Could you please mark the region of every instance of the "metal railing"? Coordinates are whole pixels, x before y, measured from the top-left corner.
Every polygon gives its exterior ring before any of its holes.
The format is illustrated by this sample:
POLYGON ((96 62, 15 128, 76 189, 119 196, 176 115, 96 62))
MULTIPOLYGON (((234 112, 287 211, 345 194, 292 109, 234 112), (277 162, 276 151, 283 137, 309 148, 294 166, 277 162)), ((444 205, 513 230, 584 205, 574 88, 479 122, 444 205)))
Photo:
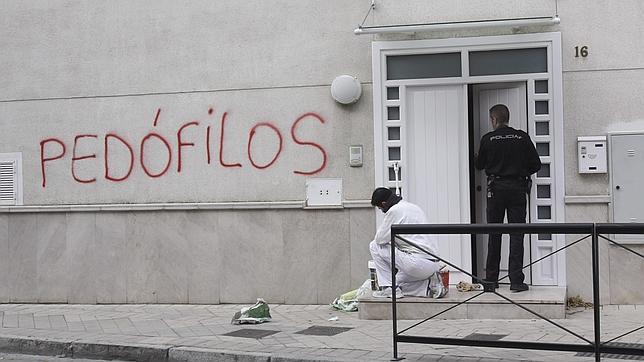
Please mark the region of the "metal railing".
MULTIPOLYGON (((644 234, 644 223, 618 224, 574 223, 544 223, 542 224, 440 224, 426 225, 416 224, 392 225, 391 230, 392 309, 393 333, 393 360, 399 360, 397 343, 417 343, 502 348, 581 352, 594 354, 596 361, 600 361, 602 353, 635 356, 644 356, 644 348, 629 347, 612 343, 616 340, 643 329, 643 326, 624 333, 607 341, 601 341, 601 329, 599 287, 599 238, 605 239, 610 243, 619 247, 644 259, 644 255, 626 246, 611 239, 604 235, 629 234, 644 234), (588 238, 592 239, 592 261, 593 313, 593 328, 594 336, 591 340, 528 308, 497 292, 492 281, 487 281, 432 253, 402 236, 413 234, 543 234, 586 235, 526 265, 522 269, 529 267, 570 247, 588 238), (575 336, 586 343, 561 343, 495 340, 477 340, 458 338, 402 335, 413 328, 472 300, 486 293, 492 293, 506 301, 575 336), (410 245, 472 278, 483 285, 483 291, 419 322, 399 332, 397 317, 396 291, 395 244, 397 239, 410 245)), ((499 280, 506 279, 507 275, 499 280)))

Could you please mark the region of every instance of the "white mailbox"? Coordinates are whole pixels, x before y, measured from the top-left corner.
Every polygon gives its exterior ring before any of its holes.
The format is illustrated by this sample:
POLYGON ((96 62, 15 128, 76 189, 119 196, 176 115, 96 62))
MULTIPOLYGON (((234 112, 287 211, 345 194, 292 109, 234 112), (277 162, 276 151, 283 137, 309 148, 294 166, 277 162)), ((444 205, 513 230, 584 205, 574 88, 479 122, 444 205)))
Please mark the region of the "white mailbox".
POLYGON ((607 173, 607 147, 606 136, 585 136, 577 138, 578 150, 578 159, 579 173, 607 173))

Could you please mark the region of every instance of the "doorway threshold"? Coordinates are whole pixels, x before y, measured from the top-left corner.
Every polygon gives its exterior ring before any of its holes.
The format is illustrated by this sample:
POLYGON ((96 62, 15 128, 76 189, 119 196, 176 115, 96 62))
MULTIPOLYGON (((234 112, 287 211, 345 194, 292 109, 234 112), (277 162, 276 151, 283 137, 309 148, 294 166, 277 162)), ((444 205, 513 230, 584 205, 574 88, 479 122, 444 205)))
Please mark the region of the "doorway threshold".
MULTIPOLYGON (((492 293, 485 293, 436 317, 436 319, 494 319, 503 320, 526 319, 539 319, 539 317, 523 309, 492 293)), ((507 298, 549 319, 564 319, 566 315, 566 287, 548 286, 530 286, 530 290, 517 293, 510 291, 509 286, 502 284, 497 292, 507 298)), ((396 301, 397 307, 397 316, 399 320, 414 320, 428 318, 474 296, 481 291, 460 292, 452 285, 448 294, 443 298, 439 299, 415 297, 405 297, 396 301)), ((359 318, 371 320, 391 320, 391 299, 376 298, 369 296, 359 299, 359 318)))

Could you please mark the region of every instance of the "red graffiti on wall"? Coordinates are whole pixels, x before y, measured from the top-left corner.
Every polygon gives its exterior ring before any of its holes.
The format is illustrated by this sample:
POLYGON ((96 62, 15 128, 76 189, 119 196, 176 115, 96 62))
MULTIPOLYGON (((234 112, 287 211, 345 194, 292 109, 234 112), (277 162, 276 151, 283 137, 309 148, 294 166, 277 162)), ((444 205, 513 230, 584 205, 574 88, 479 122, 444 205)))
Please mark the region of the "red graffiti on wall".
POLYGON ((46 187, 46 179, 45 166, 45 162, 53 161, 61 158, 65 155, 66 149, 65 143, 55 138, 48 138, 40 142, 40 158, 41 162, 42 182, 42 187, 46 187), (53 142, 58 144, 62 149, 59 155, 54 156, 50 157, 45 157, 45 146, 49 143, 53 142))
POLYGON ((228 163, 224 162, 223 157, 224 140, 225 124, 226 119, 227 115, 227 112, 224 112, 221 118, 220 134, 219 153, 219 161, 222 166, 227 167, 241 167, 243 166, 239 163, 228 163))
POLYGON ((312 117, 318 120, 323 124, 325 123, 324 119, 318 115, 314 113, 306 113, 296 119, 291 128, 291 135, 295 143, 301 145, 305 145, 310 146, 316 148, 321 152, 323 159, 322 163, 319 168, 315 169, 316 170, 306 172, 302 171, 293 171, 294 173, 304 175, 312 175, 317 173, 321 171, 326 167, 327 159, 327 155, 323 147, 316 143, 307 141, 302 141, 297 138, 295 133, 298 126, 301 121, 308 117, 312 117))
MULTIPOLYGON (((85 134, 81 135, 77 135, 74 140, 73 152, 71 168, 72 175, 74 179, 78 182, 83 183, 92 183, 96 181, 96 177, 89 179, 81 179, 76 175, 75 168, 75 162, 85 159, 96 158, 96 154, 87 155, 81 156, 77 156, 76 149, 78 144, 78 140, 84 138, 97 138, 97 135, 91 134, 85 134)), ((44 183, 44 177, 43 180, 44 183)))
POLYGON ((190 142, 183 142, 182 139, 182 131, 186 128, 192 126, 198 126, 200 122, 194 121, 193 122, 189 122, 181 126, 177 132, 178 157, 178 159, 177 172, 180 173, 182 169, 182 148, 188 146, 194 147, 195 145, 194 143, 190 142))
MULTIPOLYGON (((204 131, 205 139, 206 162, 210 166, 212 157, 211 137, 212 129, 211 125, 203 126, 199 120, 192 120, 180 125, 175 134, 176 142, 170 141, 171 137, 164 136, 161 131, 155 130, 148 132, 140 141, 138 149, 132 146, 133 143, 124 136, 114 131, 108 132, 100 138, 98 134, 80 134, 73 136, 72 153, 69 165, 72 179, 81 184, 97 183, 96 175, 82 177, 78 175, 78 163, 89 164, 98 157, 97 152, 80 152, 76 149, 82 142, 84 151, 90 146, 92 140, 103 143, 104 179, 111 182, 125 182, 139 165, 144 174, 151 178, 158 178, 168 174, 176 152, 176 173, 180 174, 185 168, 184 161, 184 153, 195 147, 200 139, 199 132, 204 131), (156 147, 155 156, 163 161, 161 168, 154 164, 149 164, 150 147, 156 147), (125 156, 113 158, 116 151, 125 156)), ((255 169, 262 170, 272 167, 277 163, 283 151, 284 139, 283 134, 279 127, 269 121, 254 122, 248 133, 246 144, 246 155, 248 163, 255 169), (253 144, 258 138, 263 138, 264 144, 275 142, 274 151, 269 155, 259 156, 258 151, 253 148, 253 144)), ((314 149, 322 155, 321 164, 309 171, 293 170, 293 173, 300 175, 314 175, 324 170, 327 164, 327 154, 323 146, 310 140, 304 140, 296 134, 299 128, 306 120, 313 120, 325 125, 325 119, 316 113, 308 112, 297 117, 290 127, 291 141, 297 145, 314 149)), ((66 157, 67 144, 59 137, 50 137, 40 141, 40 163, 43 189, 47 186, 47 167, 60 166, 66 157)), ((241 160, 225 160, 224 153, 227 144, 226 131, 226 123, 229 119, 229 112, 222 112, 219 123, 219 166, 226 168, 243 168, 241 160)), ((162 111, 160 107, 155 113, 153 127, 157 127, 162 111)), ((214 108, 208 108, 208 115, 214 115, 214 108)))
POLYGON ((127 141, 120 136, 112 133, 107 133, 104 138, 104 166, 105 174, 104 172, 105 179, 118 182, 126 180, 132 172, 134 164, 134 152, 132 148, 127 141), (115 177, 110 175, 109 168, 110 163, 109 158, 110 153, 109 150, 109 138, 112 138, 119 141, 122 145, 126 147, 129 152, 130 157, 129 160, 128 171, 123 176, 119 177, 115 177))
POLYGON ((171 147, 169 143, 165 138, 160 135, 156 133, 150 133, 142 139, 140 147, 140 163, 144 172, 149 176, 153 178, 159 177, 163 175, 167 172, 170 167, 172 159, 172 151, 171 147), (164 168, 161 172, 155 174, 150 171, 146 165, 145 158, 145 145, 148 140, 152 138, 153 137, 161 141, 167 150, 167 162, 164 168))
POLYGON ((249 160, 253 166, 258 169, 264 169, 270 167, 276 161, 280 154, 282 150, 283 138, 278 128, 270 123, 266 122, 262 122, 257 124, 251 129, 249 133, 248 144, 247 152, 249 160), (279 145, 278 149, 276 153, 271 161, 264 165, 258 165, 254 160, 251 151, 252 142, 257 130, 260 127, 267 127, 275 132, 278 137, 279 141, 279 145))

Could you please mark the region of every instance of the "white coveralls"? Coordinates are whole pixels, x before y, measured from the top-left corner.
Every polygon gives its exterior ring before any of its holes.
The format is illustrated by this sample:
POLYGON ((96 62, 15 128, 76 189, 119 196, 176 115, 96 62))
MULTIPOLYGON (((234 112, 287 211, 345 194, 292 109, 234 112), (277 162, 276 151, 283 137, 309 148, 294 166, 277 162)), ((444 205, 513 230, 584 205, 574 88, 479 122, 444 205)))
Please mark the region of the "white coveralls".
MULTIPOLYGON (((370 244, 371 256, 375 263, 379 286, 391 286, 391 225, 396 224, 426 224, 427 220, 425 214, 420 207, 401 199, 385 213, 384 219, 377 231, 374 239, 370 244)), ((412 247, 400 240, 396 240, 396 267, 398 271, 396 275, 396 285, 400 287, 404 295, 413 296, 427 296, 429 277, 439 270, 439 264, 435 262, 435 258, 412 247)), ((434 235, 420 234, 400 235, 437 256, 437 240, 434 235)))

